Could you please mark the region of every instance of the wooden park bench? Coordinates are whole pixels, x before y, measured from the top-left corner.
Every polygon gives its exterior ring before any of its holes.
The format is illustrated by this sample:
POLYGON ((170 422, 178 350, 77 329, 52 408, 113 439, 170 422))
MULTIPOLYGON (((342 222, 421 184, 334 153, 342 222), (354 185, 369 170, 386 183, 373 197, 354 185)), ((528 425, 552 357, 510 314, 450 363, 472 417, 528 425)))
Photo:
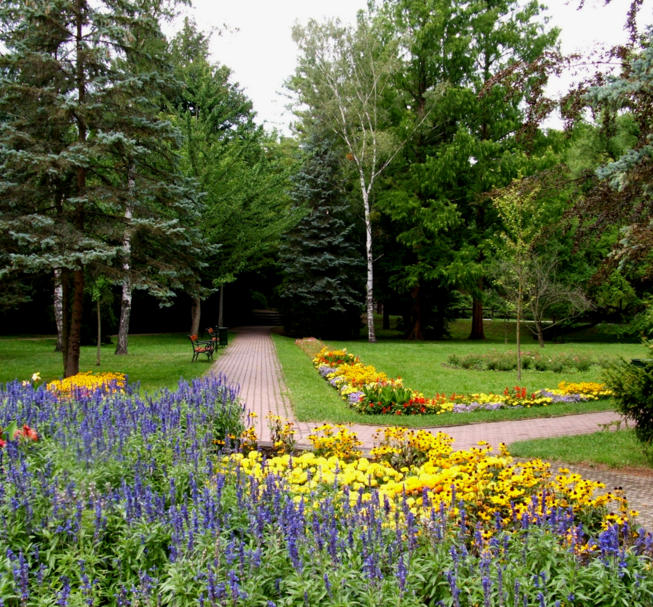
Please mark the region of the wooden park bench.
POLYGON ((197 334, 191 334, 189 338, 193 347, 193 357, 192 362, 195 362, 198 358, 200 354, 206 354, 208 360, 212 360, 215 347, 212 340, 210 341, 199 341, 197 334))

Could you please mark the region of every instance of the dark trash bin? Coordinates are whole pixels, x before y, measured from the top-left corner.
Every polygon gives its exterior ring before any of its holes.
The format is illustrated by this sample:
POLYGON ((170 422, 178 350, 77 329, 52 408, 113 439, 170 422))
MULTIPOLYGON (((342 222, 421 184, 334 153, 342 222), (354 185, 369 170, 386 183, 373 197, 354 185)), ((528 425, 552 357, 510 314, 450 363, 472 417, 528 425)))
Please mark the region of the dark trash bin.
POLYGON ((226 327, 218 327, 218 343, 219 347, 226 347, 228 344, 228 328, 226 327))

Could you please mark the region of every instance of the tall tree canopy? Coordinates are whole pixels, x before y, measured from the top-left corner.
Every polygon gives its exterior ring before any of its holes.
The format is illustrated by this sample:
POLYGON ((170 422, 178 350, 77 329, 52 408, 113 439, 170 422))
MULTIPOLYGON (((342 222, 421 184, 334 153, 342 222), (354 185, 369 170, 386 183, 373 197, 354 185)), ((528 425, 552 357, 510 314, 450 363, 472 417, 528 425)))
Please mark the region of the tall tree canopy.
MULTIPOLYGON (((292 210, 288 194, 289 172, 274 135, 270 135, 254 122, 255 115, 252 105, 237 84, 232 82, 230 70, 224 66, 212 63, 209 57, 209 36, 198 30, 194 22, 186 20, 182 29, 171 43, 176 73, 184 87, 173 100, 174 119, 183 134, 183 170, 188 177, 196 180, 203 195, 204 211, 198 224, 207 242, 217 246, 210 256, 210 265, 203 274, 205 290, 233 281, 240 272, 253 269, 265 261, 267 253, 276 248, 281 235, 298 220, 299 214, 292 210)), ((193 328, 200 319, 197 312, 193 328)), ((199 311, 199 297, 194 310, 199 311)))
MULTIPOLYGON (((400 40, 402 64, 395 82, 404 109, 394 119, 400 124, 422 124, 390 169, 379 197, 381 207, 398 225, 397 241, 409 249, 411 258, 395 281, 397 288, 410 290, 419 308, 421 288, 429 282, 466 291, 474 296, 472 338, 483 338, 482 294, 486 260, 491 254, 491 244, 497 231, 497 215, 484 194, 509 183, 522 172, 527 174, 541 167, 550 144, 532 124, 534 113, 529 111, 541 91, 543 73, 534 74, 519 87, 508 87, 498 76, 512 64, 531 64, 554 45, 559 31, 547 28, 538 18, 542 9, 537 2, 519 3, 515 0, 460 2, 456 0, 390 0, 380 8, 378 19, 388 36, 400 40)), ((420 314, 418 310, 413 316, 412 337, 421 338, 420 314)))
POLYGON ((123 251, 125 229, 134 229, 139 263, 130 266, 139 270, 138 280, 159 295, 167 296, 196 266, 191 232, 183 223, 197 216, 198 206, 192 190, 177 171, 175 149, 179 143, 177 132, 159 116, 162 91, 171 81, 158 51, 164 40, 158 22, 167 12, 167 4, 158 0, 59 0, 55 2, 8 0, 0 4, 0 40, 6 48, 0 59, 0 112, 6 116, 0 127, 0 190, 1 274, 63 270, 64 364, 66 377, 78 372, 85 269, 121 282, 123 268, 118 261, 123 251), (133 204, 133 219, 125 219, 125 207, 133 204))

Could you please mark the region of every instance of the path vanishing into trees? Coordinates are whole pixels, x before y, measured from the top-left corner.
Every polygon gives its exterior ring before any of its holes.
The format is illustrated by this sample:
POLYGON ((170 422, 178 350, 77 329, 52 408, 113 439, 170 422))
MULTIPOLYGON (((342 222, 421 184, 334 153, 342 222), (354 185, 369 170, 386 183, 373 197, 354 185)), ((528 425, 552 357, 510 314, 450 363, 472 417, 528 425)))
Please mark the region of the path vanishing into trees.
MULTIPOLYGON (((277 414, 295 423, 299 445, 308 445, 307 437, 320 422, 300 422, 295 419, 288 392, 283 380, 283 373, 270 332, 271 327, 241 327, 233 330, 239 335, 218 359, 210 370, 212 374, 224 374, 229 382, 240 386, 240 397, 249 411, 256 414, 255 424, 259 440, 265 444, 271 440, 266 418, 269 413, 277 414)), ((602 429, 602 425, 622 419, 617 413, 612 411, 597 412, 556 417, 425 428, 434 433, 441 431, 455 438, 453 448, 458 450, 467 449, 477 445, 479 441, 486 441, 496 450, 500 443, 509 444, 521 440, 593 433, 602 429)), ((631 507, 640 511, 640 523, 653 530, 653 475, 649 477, 581 466, 566 466, 588 478, 605 483, 607 488, 624 487, 631 507)), ((364 449, 369 450, 373 445, 373 435, 378 427, 373 425, 353 424, 351 428, 362 442, 364 449)))

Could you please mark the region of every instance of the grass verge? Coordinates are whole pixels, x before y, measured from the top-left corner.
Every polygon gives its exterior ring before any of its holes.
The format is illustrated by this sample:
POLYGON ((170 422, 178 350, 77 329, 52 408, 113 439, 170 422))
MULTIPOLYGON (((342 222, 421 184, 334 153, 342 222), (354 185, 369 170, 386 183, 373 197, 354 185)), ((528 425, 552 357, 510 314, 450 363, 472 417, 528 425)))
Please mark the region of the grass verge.
MULTIPOLYGON (((538 408, 473 412, 466 414, 452 414, 409 416, 383 415, 362 415, 347 406, 338 394, 315 370, 310 359, 294 343, 293 339, 278 335, 272 335, 283 370, 296 416, 299 421, 342 423, 355 423, 371 425, 400 425, 410 427, 450 426, 484 422, 548 417, 612 409, 611 401, 596 401, 580 404, 560 404, 538 408)), ((484 376, 494 372, 478 373, 442 368, 437 358, 429 358, 423 346, 439 346, 440 344, 407 343, 392 355, 392 351, 398 344, 365 344, 361 342, 349 342, 350 351, 361 355, 363 362, 373 364, 390 375, 404 377, 405 385, 423 391, 426 395, 438 392, 488 391, 483 386, 484 376), (471 387, 444 388, 428 390, 425 386, 430 385, 433 379, 442 378, 445 371, 460 374, 468 374, 471 387), (386 350, 377 363, 361 351, 360 345, 386 350)), ((495 390, 500 390, 515 383, 504 380, 495 390)), ((558 382, 566 378, 553 373, 541 373, 556 376, 558 382)), ((456 385, 450 380, 451 386, 456 385)))
MULTIPOLYGON (((81 348, 80 371, 109 372, 126 373, 131 381, 139 381, 142 390, 150 392, 164 387, 174 388, 180 379, 192 379, 201 375, 209 369, 212 363, 203 356, 197 363, 191 363, 192 351, 187 336, 179 334, 129 336, 129 354, 125 356, 114 356, 115 344, 102 346, 101 365, 96 367, 97 346, 85 346, 81 348)), ((62 355, 54 351, 56 339, 52 338, 30 340, 14 338, 0 340, 0 384, 17 379, 22 380, 30 378, 33 373, 38 371, 44 381, 48 382, 62 377, 62 355)), ((224 350, 220 350, 213 355, 215 359, 224 350)), ((230 344, 236 334, 229 334, 230 344)))
POLYGON ((653 466, 646 458, 639 443, 636 439, 632 429, 613 431, 603 431, 591 434, 524 441, 512 443, 509 448, 511 454, 517 457, 530 458, 534 457, 571 464, 583 464, 588 465, 597 464, 613 468, 644 468, 653 472, 653 466))

